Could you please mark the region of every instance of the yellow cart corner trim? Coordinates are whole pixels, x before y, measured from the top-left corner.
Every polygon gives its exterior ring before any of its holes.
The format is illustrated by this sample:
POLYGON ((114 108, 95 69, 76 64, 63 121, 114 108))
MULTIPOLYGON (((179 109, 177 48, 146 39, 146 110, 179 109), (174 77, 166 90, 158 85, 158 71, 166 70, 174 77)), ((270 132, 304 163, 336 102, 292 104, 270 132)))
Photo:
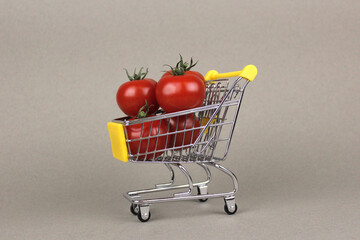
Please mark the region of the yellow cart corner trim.
POLYGON ((119 123, 109 122, 107 123, 110 136, 111 143, 112 149, 113 157, 120 160, 124 162, 128 162, 128 150, 127 148, 125 136, 124 129, 123 125, 119 123))

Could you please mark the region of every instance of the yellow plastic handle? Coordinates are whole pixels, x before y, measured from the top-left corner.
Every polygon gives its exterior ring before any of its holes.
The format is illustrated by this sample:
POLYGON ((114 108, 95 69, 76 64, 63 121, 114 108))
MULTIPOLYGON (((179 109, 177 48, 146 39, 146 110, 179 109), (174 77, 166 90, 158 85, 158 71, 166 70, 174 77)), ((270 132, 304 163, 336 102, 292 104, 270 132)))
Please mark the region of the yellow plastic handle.
POLYGON ((210 70, 205 76, 205 80, 207 81, 216 80, 222 78, 227 78, 234 77, 238 76, 246 79, 250 81, 253 81, 255 78, 257 74, 257 68, 253 65, 246 65, 243 70, 239 71, 224 73, 219 73, 215 70, 210 70))

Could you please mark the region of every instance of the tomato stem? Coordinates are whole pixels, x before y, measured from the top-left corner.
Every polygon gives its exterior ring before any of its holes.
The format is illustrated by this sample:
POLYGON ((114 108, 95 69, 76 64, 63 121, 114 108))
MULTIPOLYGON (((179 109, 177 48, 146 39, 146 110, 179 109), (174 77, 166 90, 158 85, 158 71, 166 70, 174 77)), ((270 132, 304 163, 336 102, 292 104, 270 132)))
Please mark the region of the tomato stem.
POLYGON ((139 118, 144 118, 148 116, 149 110, 149 106, 146 99, 145 100, 145 105, 142 107, 140 109, 136 117, 139 118), (145 112, 144 110, 145 108, 145 112))
POLYGON ((148 73, 148 68, 146 68, 146 72, 142 73, 142 71, 143 67, 141 67, 138 73, 136 73, 136 69, 135 67, 134 72, 132 76, 128 73, 127 69, 124 68, 124 70, 125 70, 128 77, 130 81, 139 80, 141 80, 145 78, 148 73))
POLYGON ((168 72, 174 76, 185 75, 185 73, 195 66, 198 62, 197 60, 194 64, 191 56, 190 63, 184 62, 182 57, 179 53, 180 57, 180 61, 178 62, 177 63, 175 67, 169 66, 171 65, 166 64, 163 66, 167 66, 170 67, 171 71, 168 72))

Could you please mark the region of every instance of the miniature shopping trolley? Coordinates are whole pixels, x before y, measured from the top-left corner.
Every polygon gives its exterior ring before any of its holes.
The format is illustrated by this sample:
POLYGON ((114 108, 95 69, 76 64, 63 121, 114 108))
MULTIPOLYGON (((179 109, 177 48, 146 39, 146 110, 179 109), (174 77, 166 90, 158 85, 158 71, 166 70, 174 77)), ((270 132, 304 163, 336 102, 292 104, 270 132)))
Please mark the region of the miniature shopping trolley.
POLYGON ((221 74, 214 70, 209 71, 204 78, 207 82, 205 99, 202 107, 171 113, 165 113, 161 110, 154 116, 132 120, 128 118, 120 118, 108 123, 112 149, 114 157, 125 162, 144 163, 164 163, 170 173, 170 182, 158 184, 153 188, 126 192, 123 196, 131 202, 130 210, 140 221, 145 222, 150 219, 150 205, 155 203, 184 200, 197 200, 204 202, 210 198, 224 198, 225 203, 224 208, 225 212, 231 215, 237 211, 237 206, 235 202, 235 194, 238 190, 238 184, 236 176, 229 170, 218 163, 225 160, 228 154, 242 99, 245 89, 249 82, 254 80, 257 74, 256 66, 248 65, 242 71, 230 72, 221 74), (211 179, 211 175, 209 166, 219 170, 232 178, 234 189, 230 192, 208 193, 208 185, 211 179), (207 178, 201 182, 194 182, 188 170, 183 166, 189 162, 199 166, 205 171, 207 178), (186 176, 187 184, 175 185, 174 167, 178 168, 186 176), (136 125, 140 132, 139 138, 129 140, 127 129, 136 125), (170 194, 166 197, 144 197, 160 192, 173 190, 178 191, 185 188, 185 191, 170 194), (180 127, 180 121, 192 121, 192 127, 180 127), (158 126, 167 124, 167 131, 160 131, 158 126), (170 131, 170 121, 176 124, 176 128, 170 131), (147 127, 149 134, 143 134, 147 127), (146 151, 140 150, 145 147, 146 151))

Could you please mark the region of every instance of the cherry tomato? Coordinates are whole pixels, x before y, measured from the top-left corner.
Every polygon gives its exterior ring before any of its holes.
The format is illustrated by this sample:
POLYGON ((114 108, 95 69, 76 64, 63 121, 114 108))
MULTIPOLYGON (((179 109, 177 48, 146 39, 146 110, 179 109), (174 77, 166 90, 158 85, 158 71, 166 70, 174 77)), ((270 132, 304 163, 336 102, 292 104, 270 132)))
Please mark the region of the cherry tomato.
MULTIPOLYGON (((175 117, 170 119, 170 131, 173 132, 201 127, 198 118, 193 114, 187 114, 189 115, 178 116, 180 117, 175 117)), ((194 129, 196 130, 183 132, 172 134, 172 142, 170 142, 170 146, 173 146, 178 147, 184 145, 188 145, 195 142, 200 133, 200 129, 194 129)))
POLYGON ((133 117, 137 116, 140 109, 147 103, 149 106, 149 114, 155 113, 158 110, 159 106, 157 102, 155 92, 157 84, 155 80, 148 78, 144 78, 147 72, 145 73, 141 73, 141 68, 138 74, 134 73, 134 75, 132 78, 127 72, 130 81, 125 83, 120 86, 117 92, 116 97, 117 103, 121 110, 127 115, 133 117))
POLYGON ((193 108, 200 107, 203 103, 205 96, 205 87, 203 81, 195 75, 188 74, 187 71, 184 75, 180 75, 176 76, 170 74, 162 77, 157 84, 156 89, 156 98, 159 104, 166 113, 174 112, 193 108))
MULTIPOLYGON (((145 154, 146 153, 160 150, 165 149, 166 145, 166 138, 168 138, 168 142, 172 141, 172 136, 168 136, 164 135, 164 136, 157 137, 145 139, 132 142, 129 143, 130 149, 130 154, 143 154, 145 155, 139 155, 138 159, 141 160, 147 159, 151 160, 161 155, 163 151, 158 152, 149 154, 145 154)), ((128 140, 136 140, 136 139, 154 136, 167 133, 168 124, 168 120, 158 120, 151 122, 146 122, 142 124, 138 124, 126 126, 126 132, 128 140)), ((133 118, 129 120, 135 120, 133 118)))
POLYGON ((184 62, 182 57, 180 54, 180 61, 176 65, 176 67, 172 67, 168 65, 171 69, 162 76, 157 85, 156 90, 156 98, 160 106, 167 112, 174 112, 199 107, 202 105, 205 97, 205 88, 204 79, 200 73, 193 71, 189 70, 196 65, 191 58, 190 64, 184 62))
MULTIPOLYGON (((169 75, 173 75, 173 71, 172 70, 175 70, 175 73, 183 71, 190 75, 194 75, 200 78, 204 83, 206 86, 206 81, 203 75, 200 73, 196 71, 190 71, 197 63, 198 62, 193 63, 193 59, 191 57, 190 63, 184 62, 182 57, 180 54, 180 61, 177 63, 175 68, 174 68, 170 66, 171 70, 166 72, 163 76, 169 75)), ((167 66, 169 66, 168 64, 167 66)), ((176 73, 175 75, 177 75, 176 73)))

